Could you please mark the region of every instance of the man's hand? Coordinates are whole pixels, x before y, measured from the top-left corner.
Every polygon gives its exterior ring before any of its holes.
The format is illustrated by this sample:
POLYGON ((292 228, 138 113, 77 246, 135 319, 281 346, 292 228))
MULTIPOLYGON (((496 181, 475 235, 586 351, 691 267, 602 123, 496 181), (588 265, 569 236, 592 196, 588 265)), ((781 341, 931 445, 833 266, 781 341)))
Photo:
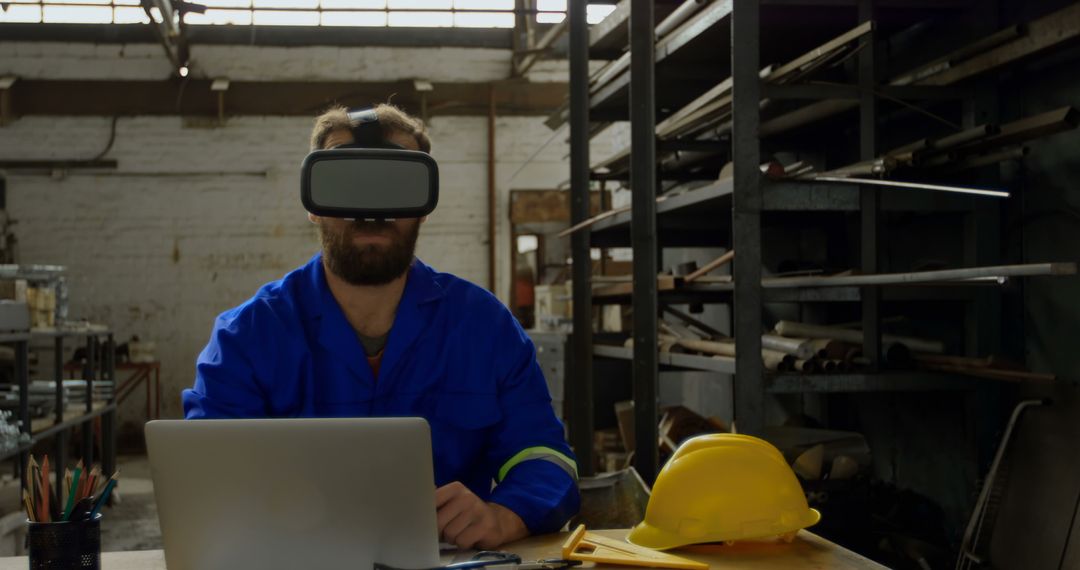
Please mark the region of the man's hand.
POLYGON ((436 500, 438 531, 442 540, 456 545, 462 549, 473 549, 492 550, 503 544, 523 538, 528 535, 527 527, 516 514, 499 504, 484 502, 460 482, 453 482, 437 489, 435 494, 436 500))

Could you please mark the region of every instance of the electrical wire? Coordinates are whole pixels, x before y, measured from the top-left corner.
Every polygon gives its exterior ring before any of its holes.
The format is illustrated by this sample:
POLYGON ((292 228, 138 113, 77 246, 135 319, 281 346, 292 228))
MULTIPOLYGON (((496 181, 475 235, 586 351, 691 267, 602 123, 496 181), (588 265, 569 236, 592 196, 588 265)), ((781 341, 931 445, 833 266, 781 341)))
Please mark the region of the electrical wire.
POLYGON ((88 161, 91 162, 95 162, 103 158, 112 148, 116 139, 117 129, 117 124, 120 116, 114 116, 111 121, 110 134, 106 145, 102 151, 88 161))
MULTIPOLYGON (((889 95, 876 89, 865 89, 878 97, 892 102, 902 106, 925 116, 941 123, 959 132, 963 130, 962 126, 929 111, 919 106, 889 95)), ((853 85, 827 81, 809 81, 808 84, 813 84, 829 86, 851 87, 853 85)), ((854 86, 859 89, 864 90, 861 86, 854 86)))

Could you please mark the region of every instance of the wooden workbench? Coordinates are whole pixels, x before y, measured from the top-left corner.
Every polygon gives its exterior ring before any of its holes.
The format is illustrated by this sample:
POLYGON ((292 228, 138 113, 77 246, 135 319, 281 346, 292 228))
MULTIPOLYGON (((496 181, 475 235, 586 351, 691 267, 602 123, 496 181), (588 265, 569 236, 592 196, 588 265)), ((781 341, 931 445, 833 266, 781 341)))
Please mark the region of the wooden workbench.
MULTIPOLYGON (((781 570, 813 569, 844 570, 886 569, 870 560, 806 531, 802 531, 790 545, 778 542, 737 544, 732 546, 718 546, 708 553, 698 553, 687 551, 676 551, 678 555, 708 563, 713 570, 726 569, 758 569, 781 570)), ((102 557, 102 570, 165 570, 163 550, 152 551, 104 553, 102 557)), ((520 542, 506 545, 502 550, 518 554, 527 561, 560 556, 560 548, 567 534, 555 534, 530 538, 520 542)), ((0 570, 25 570, 29 565, 26 557, 0 558, 0 570)), ((619 538, 625 537, 626 530, 616 531, 598 531, 603 534, 619 538)), ((467 559, 469 555, 459 555, 451 559, 444 559, 446 563, 467 559)), ((605 566, 613 570, 619 567, 605 566)))

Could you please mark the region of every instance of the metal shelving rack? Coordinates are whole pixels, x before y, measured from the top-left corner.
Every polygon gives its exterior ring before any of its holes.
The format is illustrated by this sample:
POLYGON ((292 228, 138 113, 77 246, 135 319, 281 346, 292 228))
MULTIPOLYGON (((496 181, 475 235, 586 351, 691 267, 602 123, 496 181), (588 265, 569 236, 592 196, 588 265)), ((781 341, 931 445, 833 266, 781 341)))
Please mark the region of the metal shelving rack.
MULTIPOLYGON (((874 0, 792 3, 751 0, 712 0, 676 22, 658 40, 657 9, 672 19, 681 9, 647 0, 623 0, 614 14, 618 21, 594 28, 591 38, 585 23, 585 0, 570 0, 570 95, 568 107, 555 113, 547 124, 553 127, 570 120, 572 226, 588 220, 589 179, 627 179, 632 190, 631 207, 572 234, 574 329, 570 398, 570 438, 579 457, 592 457, 592 357, 631 360, 636 441, 657 441, 657 372, 668 368, 734 373, 735 415, 741 433, 760 434, 765 426, 765 401, 769 394, 891 391, 973 391, 979 381, 955 375, 918 372, 878 372, 881 355, 881 300, 932 299, 967 301, 968 335, 985 337, 966 346, 995 345, 984 338, 995 334, 974 326, 982 309, 995 305, 976 287, 842 287, 823 289, 763 289, 762 284, 762 213, 773 212, 857 212, 862 246, 859 270, 866 275, 879 272, 881 214, 892 211, 927 211, 963 213, 966 238, 979 243, 966 249, 965 262, 984 265, 995 260, 978 249, 997 234, 987 209, 970 196, 884 193, 876 186, 769 180, 761 174, 761 97, 840 103, 836 108, 857 109, 859 160, 878 158, 878 96, 926 100, 945 99, 969 102, 974 91, 952 86, 889 86, 878 83, 880 38, 876 28, 861 37, 854 58, 854 85, 773 85, 760 81, 762 53, 779 62, 778 43, 814 46, 858 24, 878 21, 874 0), (863 351, 872 364, 864 373, 812 375, 766 374, 760 354, 764 302, 859 302, 865 339, 863 351), (734 177, 659 200, 657 191, 665 180, 680 180, 678 174, 657 169, 657 152, 680 147, 701 151, 717 150, 717 141, 658 141, 656 133, 656 109, 680 109, 717 82, 731 77, 730 155, 734 177), (657 327, 661 302, 732 302, 737 356, 733 363, 694 355, 662 354, 657 351, 657 327), (675 292, 658 290, 656 277, 663 248, 672 246, 735 247, 732 283, 675 292), (633 291, 620 297, 594 298, 590 278, 589 247, 633 247, 633 291), (633 305, 633 349, 592 345, 592 304, 628 302, 633 305), (825 14, 807 24, 799 41, 762 42, 763 12, 810 8, 825 14), (614 159, 589 165, 589 139, 612 121, 630 120, 631 148, 614 159), (587 67, 589 56, 613 58, 591 85, 587 67), (613 30, 627 25, 630 51, 617 57, 613 30), (608 169, 600 175, 591 172, 599 165, 608 169)), ((637 449, 634 465, 646 480, 652 480, 660 468, 654 446, 637 449)), ((970 7, 969 2, 889 2, 889 6, 929 12, 970 7)), ((966 123, 979 110, 988 111, 985 103, 964 104, 966 123)), ((688 177, 715 180, 715 170, 688 177)), ((588 474, 592 462, 583 461, 583 473, 588 474)))
POLYGON ((102 455, 100 461, 105 472, 114 472, 116 465, 116 410, 115 391, 108 401, 95 406, 93 399, 93 384, 98 374, 115 385, 116 378, 115 361, 115 344, 112 332, 102 328, 88 329, 59 327, 55 329, 33 330, 29 332, 0 334, 0 343, 13 345, 15 352, 15 378, 20 388, 19 415, 21 431, 29 436, 30 442, 0 457, 0 461, 17 457, 20 478, 25 487, 28 455, 34 446, 45 440, 53 439, 53 464, 57 481, 62 480, 68 459, 67 454, 70 433, 77 428, 82 428, 81 459, 87 464, 94 462, 94 420, 101 417, 102 455), (53 340, 55 380, 55 408, 52 424, 36 426, 30 417, 29 400, 29 356, 30 342, 53 340), (85 338, 87 359, 84 375, 86 382, 86 403, 82 413, 71 416, 64 405, 63 383, 64 379, 63 360, 65 340, 70 338, 85 338))

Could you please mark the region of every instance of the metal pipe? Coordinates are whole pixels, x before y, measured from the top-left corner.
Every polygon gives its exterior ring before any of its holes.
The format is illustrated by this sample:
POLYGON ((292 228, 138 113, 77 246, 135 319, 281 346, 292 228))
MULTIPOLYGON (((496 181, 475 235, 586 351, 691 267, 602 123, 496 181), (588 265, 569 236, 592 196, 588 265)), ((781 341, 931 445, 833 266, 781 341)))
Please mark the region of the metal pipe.
MULTIPOLYGON (((863 331, 788 321, 780 321, 774 328, 779 334, 792 337, 819 338, 831 339, 860 344, 864 339, 863 331)), ((944 353, 945 347, 943 342, 911 337, 886 334, 881 339, 886 343, 901 343, 913 351, 935 353, 944 353)))
POLYGON ((762 346, 768 349, 779 351, 788 354, 792 355, 799 359, 806 359, 813 358, 815 354, 814 348, 809 339, 801 338, 791 338, 775 335, 762 335, 762 346))
POLYGON ((655 32, 657 39, 662 38, 675 29, 711 0, 686 0, 655 27, 655 32))
POLYGON ((763 279, 764 288, 789 288, 843 286, 897 285, 950 281, 964 281, 973 279, 1005 277, 1075 275, 1077 271, 1077 264, 1073 262, 1057 262, 1053 263, 1026 264, 996 266, 900 273, 890 273, 870 275, 812 276, 774 278, 763 279))
POLYGON ((951 68, 953 64, 998 46, 1021 36, 1025 31, 1023 24, 1017 24, 1001 30, 962 47, 949 54, 921 66, 890 82, 891 85, 907 85, 915 83, 951 68))
POLYGON ((942 172, 953 173, 998 163, 1008 160, 1018 160, 1028 155, 1030 150, 1028 147, 1016 147, 980 156, 972 157, 962 161, 957 162, 942 169, 942 172))
POLYGON ((991 190, 963 187, 888 180, 881 180, 861 178, 849 178, 829 176, 813 176, 806 180, 818 182, 829 182, 897 188, 905 188, 926 190, 1004 198, 1008 198, 1010 194, 1006 191, 991 190))
POLYGON ((792 364, 792 370, 797 372, 808 373, 815 373, 819 371, 820 367, 818 361, 814 359, 804 359, 806 360, 796 359, 792 364))
POLYGON ((930 141, 930 147, 936 150, 945 150, 960 146, 986 137, 998 134, 1001 130, 1000 126, 993 124, 985 124, 944 137, 930 141))

